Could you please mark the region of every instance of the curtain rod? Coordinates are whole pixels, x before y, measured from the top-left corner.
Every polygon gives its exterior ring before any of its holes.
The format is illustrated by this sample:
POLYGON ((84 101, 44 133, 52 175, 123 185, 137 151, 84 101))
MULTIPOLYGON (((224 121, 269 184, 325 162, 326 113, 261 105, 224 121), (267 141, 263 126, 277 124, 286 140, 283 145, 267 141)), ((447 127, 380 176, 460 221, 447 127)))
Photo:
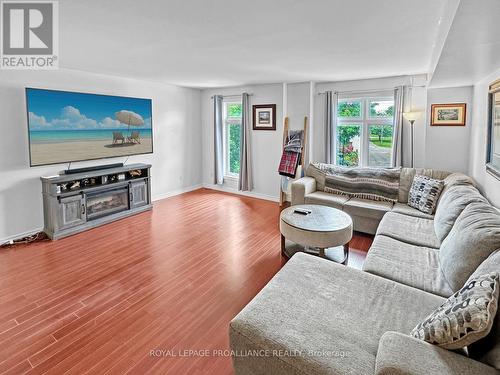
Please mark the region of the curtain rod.
MULTIPOLYGON (((397 87, 392 87, 390 88, 373 89, 367 90, 359 90, 341 91, 337 91, 331 90, 334 92, 339 93, 337 94, 354 93, 364 93, 377 92, 394 90, 397 87)), ((424 85, 420 85, 418 86, 407 86, 405 87, 412 88, 421 88, 428 87, 424 85)), ((316 95, 322 95, 326 93, 326 91, 324 92, 320 92, 316 95)))
MULTIPOLYGON (((235 94, 233 95, 222 95, 223 98, 236 97, 240 97, 243 95, 241 94, 235 94)), ((253 96, 253 93, 248 93, 249 96, 253 96)), ((209 97, 212 99, 215 97, 213 96, 209 97)))

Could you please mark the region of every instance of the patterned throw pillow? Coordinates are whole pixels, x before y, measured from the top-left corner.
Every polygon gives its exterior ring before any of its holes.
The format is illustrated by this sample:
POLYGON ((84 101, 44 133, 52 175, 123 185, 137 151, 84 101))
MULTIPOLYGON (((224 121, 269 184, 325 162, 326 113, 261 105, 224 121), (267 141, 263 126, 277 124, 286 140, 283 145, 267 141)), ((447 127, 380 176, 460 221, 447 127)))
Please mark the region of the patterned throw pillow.
POLYGON ((435 210, 439 197, 444 186, 444 182, 440 180, 436 180, 422 175, 416 175, 413 180, 409 193, 408 205, 421 211, 428 214, 433 214, 435 210))
POLYGON ((487 336, 491 329, 497 308, 499 293, 499 275, 496 271, 488 274, 469 279, 463 288, 451 296, 437 309, 411 331, 410 335, 417 338, 439 346, 443 348, 452 350, 465 347, 487 336))

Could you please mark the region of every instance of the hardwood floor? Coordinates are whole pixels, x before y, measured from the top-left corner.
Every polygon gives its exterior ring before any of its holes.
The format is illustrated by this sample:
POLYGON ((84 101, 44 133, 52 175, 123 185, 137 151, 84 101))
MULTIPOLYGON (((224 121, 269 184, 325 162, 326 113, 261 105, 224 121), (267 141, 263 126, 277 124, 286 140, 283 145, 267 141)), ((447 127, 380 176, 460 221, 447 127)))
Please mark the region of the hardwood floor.
MULTIPOLYGON (((148 212, 54 242, 41 242, 0 251, 0 373, 59 374, 232 374, 231 358, 223 355, 203 356, 206 352, 191 353, 186 351, 228 349, 228 323, 258 292, 285 263, 280 254, 280 239, 278 227, 279 208, 277 203, 201 189, 196 191, 156 202, 152 212, 148 212), (164 350, 159 356, 151 355, 154 349, 164 350)), ((351 244, 350 266, 360 267, 371 242, 371 236, 355 235, 351 244)))

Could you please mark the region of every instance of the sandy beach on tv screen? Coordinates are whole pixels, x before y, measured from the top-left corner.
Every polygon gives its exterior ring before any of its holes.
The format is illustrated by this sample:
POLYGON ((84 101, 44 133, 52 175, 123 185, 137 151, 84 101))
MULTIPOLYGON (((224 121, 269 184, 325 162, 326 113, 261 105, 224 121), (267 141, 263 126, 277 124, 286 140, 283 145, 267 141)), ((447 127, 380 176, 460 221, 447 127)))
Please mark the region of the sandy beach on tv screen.
POLYGON ((48 164, 101 158, 126 156, 132 154, 148 153, 152 151, 152 143, 151 138, 142 138, 140 144, 136 143, 118 143, 113 145, 109 140, 97 140, 65 142, 43 143, 35 143, 31 144, 31 164, 34 166, 48 164))

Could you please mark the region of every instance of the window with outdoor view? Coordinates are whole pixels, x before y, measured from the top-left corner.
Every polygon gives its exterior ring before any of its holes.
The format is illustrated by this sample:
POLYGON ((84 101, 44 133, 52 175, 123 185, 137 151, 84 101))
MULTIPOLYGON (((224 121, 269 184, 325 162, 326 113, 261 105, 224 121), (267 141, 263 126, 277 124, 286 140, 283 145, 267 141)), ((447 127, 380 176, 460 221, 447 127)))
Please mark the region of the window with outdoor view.
POLYGON ((391 162, 393 139, 394 100, 390 96, 380 98, 366 98, 340 99, 338 106, 336 136, 336 165, 347 166, 391 167, 391 162))
POLYGON ((225 158, 224 167, 225 175, 231 177, 236 177, 239 175, 240 167, 240 133, 242 110, 241 102, 224 102, 224 152, 225 158))

